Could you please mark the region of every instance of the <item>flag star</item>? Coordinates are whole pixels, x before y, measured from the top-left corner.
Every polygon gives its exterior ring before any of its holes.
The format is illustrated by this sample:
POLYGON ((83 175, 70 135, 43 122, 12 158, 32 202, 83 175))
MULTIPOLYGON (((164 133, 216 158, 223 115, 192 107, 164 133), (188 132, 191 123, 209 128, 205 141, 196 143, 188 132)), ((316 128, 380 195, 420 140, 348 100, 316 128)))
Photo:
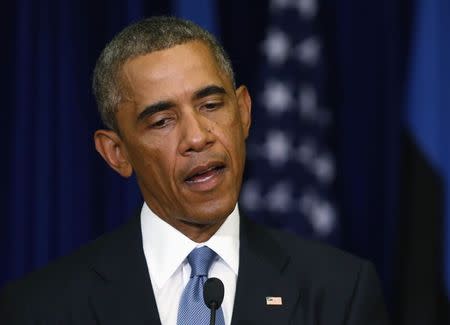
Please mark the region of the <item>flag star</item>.
POLYGON ((262 97, 264 104, 269 112, 276 114, 282 113, 290 109, 290 106, 293 102, 293 98, 289 87, 285 84, 279 81, 275 81, 271 80, 266 83, 264 91, 262 97))
POLYGON ((304 118, 311 120, 317 119, 317 95, 316 91, 314 87, 310 85, 301 85, 299 93, 299 97, 300 115, 304 118))
POLYGON ((285 133, 281 131, 270 131, 267 135, 264 151, 267 158, 272 165, 276 167, 279 167, 283 165, 287 162, 289 158, 290 148, 291 147, 290 142, 285 133))
POLYGON ((281 182, 276 185, 267 193, 266 200, 269 209, 272 211, 284 213, 288 212, 290 210, 292 202, 292 185, 286 182, 281 182))
POLYGON ((247 209, 252 210, 257 210, 261 205, 261 196, 260 198, 261 189, 260 184, 254 180, 248 180, 244 185, 241 198, 243 204, 247 209))
POLYGON ((314 162, 314 170, 317 177, 322 183, 324 183, 328 184, 332 182, 335 176, 335 168, 333 159, 331 155, 327 153, 326 153, 315 158, 314 162))
POLYGON ((299 200, 299 207, 301 212, 307 217, 311 224, 315 232, 320 236, 324 237, 330 234, 333 230, 335 226, 336 222, 336 214, 335 210, 331 204, 326 201, 321 199, 314 190, 307 190, 302 195, 299 200))
POLYGON ((321 47, 320 40, 316 37, 312 36, 302 41, 296 48, 296 52, 299 60, 305 64, 311 66, 315 65, 319 58, 321 47))
POLYGON ((267 39, 263 42, 263 51, 267 57, 269 62, 272 64, 279 65, 284 63, 289 54, 291 46, 288 38, 285 33, 277 29, 273 29, 268 32, 267 39))
POLYGON ((325 201, 318 202, 314 206, 311 213, 310 217, 310 221, 315 231, 319 236, 323 237, 327 236, 332 232, 335 227, 336 221, 336 215, 335 210, 331 204, 325 201))
POLYGON ((318 5, 317 0, 295 0, 295 6, 299 11, 301 16, 307 19, 310 19, 316 16, 318 9, 318 5))

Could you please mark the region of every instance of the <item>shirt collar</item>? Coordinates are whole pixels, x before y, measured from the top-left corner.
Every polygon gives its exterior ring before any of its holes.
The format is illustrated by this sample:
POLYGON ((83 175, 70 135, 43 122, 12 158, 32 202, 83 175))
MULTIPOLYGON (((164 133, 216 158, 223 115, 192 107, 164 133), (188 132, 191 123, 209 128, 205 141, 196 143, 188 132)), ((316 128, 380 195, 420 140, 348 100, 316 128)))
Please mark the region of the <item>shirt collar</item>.
POLYGON ((237 204, 233 211, 214 235, 206 242, 200 244, 193 241, 160 218, 144 202, 141 212, 141 225, 144 253, 146 257, 148 267, 152 280, 157 287, 161 288, 166 282, 181 265, 188 255, 194 248, 205 245, 215 251, 218 255, 230 268, 237 276, 239 264, 239 212, 237 204))

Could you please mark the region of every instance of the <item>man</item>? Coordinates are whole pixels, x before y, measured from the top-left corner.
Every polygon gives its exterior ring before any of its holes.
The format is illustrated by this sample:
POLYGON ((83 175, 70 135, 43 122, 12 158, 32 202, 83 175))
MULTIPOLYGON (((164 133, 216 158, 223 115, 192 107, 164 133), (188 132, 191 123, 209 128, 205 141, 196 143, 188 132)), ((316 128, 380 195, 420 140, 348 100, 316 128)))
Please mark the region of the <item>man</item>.
POLYGON ((204 303, 201 289, 207 276, 220 278, 225 286, 224 302, 217 312, 217 324, 387 324, 386 315, 379 286, 374 270, 369 263, 334 249, 302 240, 290 235, 254 224, 240 215, 237 203, 242 180, 245 157, 245 143, 250 127, 251 98, 245 86, 235 87, 231 65, 224 51, 212 36, 191 22, 167 17, 154 17, 129 26, 112 40, 103 51, 96 65, 93 85, 101 116, 108 129, 95 132, 95 148, 112 168, 125 178, 135 172, 144 201, 140 216, 115 232, 104 236, 73 254, 5 289, 0 298, 0 324, 209 324, 209 310, 204 303))

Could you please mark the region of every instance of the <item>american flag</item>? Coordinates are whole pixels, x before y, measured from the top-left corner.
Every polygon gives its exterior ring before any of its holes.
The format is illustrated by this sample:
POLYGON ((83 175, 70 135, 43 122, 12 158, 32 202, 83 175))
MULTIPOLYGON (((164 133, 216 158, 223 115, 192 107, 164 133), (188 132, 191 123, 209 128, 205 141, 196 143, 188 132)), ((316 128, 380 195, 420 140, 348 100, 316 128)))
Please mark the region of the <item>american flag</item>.
POLYGON ((334 155, 330 147, 330 133, 333 120, 331 111, 324 103, 324 84, 325 70, 322 40, 317 28, 319 3, 315 0, 271 0, 270 5, 270 17, 264 40, 261 44, 262 65, 260 69, 260 83, 253 94, 254 105, 252 130, 248 143, 248 155, 246 176, 242 191, 240 204, 250 216, 272 226, 288 229, 300 234, 337 243, 339 225, 333 192, 333 188, 336 172, 334 155))

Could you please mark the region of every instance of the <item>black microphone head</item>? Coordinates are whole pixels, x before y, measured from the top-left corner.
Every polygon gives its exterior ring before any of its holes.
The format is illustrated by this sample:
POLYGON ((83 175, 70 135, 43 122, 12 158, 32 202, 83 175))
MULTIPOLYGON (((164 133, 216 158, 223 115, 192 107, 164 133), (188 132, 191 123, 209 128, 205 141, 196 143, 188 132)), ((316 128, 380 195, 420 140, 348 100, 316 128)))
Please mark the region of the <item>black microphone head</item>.
POLYGON ((213 306, 216 310, 220 307, 224 297, 224 286, 221 280, 217 278, 208 278, 204 285, 203 289, 203 293, 205 304, 211 309, 213 306))

